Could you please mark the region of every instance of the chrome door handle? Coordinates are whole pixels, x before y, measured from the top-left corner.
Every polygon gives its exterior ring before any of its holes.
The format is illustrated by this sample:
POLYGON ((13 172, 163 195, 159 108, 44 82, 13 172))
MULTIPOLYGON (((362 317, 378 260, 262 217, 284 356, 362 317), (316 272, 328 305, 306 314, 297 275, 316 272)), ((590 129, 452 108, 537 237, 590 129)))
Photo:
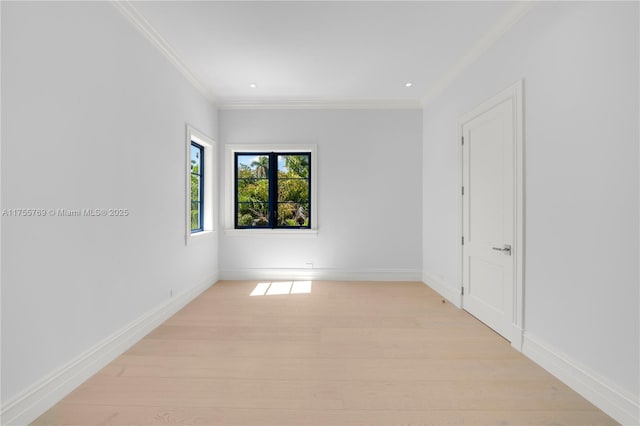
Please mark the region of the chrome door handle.
POLYGON ((512 249, 511 245, 505 244, 502 248, 498 247, 492 247, 492 250, 503 252, 509 255, 511 255, 511 251, 512 249))

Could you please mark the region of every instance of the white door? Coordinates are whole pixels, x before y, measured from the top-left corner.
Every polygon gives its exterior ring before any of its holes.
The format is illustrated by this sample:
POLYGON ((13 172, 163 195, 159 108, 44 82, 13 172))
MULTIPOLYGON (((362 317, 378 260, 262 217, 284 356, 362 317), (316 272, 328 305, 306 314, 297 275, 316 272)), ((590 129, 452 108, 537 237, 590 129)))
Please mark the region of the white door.
POLYGON ((462 123, 462 242, 462 307, 510 341, 512 341, 512 326, 514 322, 515 256, 515 191, 516 99, 512 97, 496 99, 473 112, 462 123))

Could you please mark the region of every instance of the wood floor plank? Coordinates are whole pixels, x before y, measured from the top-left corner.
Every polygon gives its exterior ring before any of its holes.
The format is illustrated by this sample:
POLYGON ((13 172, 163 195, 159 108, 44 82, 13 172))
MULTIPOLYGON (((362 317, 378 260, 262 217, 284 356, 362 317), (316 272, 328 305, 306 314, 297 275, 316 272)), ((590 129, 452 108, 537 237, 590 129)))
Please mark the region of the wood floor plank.
POLYGON ((230 379, 192 377, 102 377, 95 383, 87 383, 66 398, 67 403, 89 403, 97 401, 104 404, 121 406, 174 404, 185 407, 283 408, 350 409, 394 409, 405 410, 436 409, 453 410, 457 409, 476 410, 532 410, 540 406, 553 410, 592 410, 593 406, 578 395, 561 385, 538 380, 494 380, 490 382, 463 380, 421 381, 323 380, 230 379))
POLYGON ((599 411, 551 411, 545 410, 517 411, 431 410, 302 410, 280 409, 210 408, 154 407, 148 406, 132 407, 124 410, 120 407, 99 405, 60 405, 58 412, 49 412, 32 424, 36 426, 53 425, 85 426, 90 424, 111 425, 199 425, 204 426, 231 425, 316 426, 340 426, 344 425, 365 426, 406 425, 461 426, 506 425, 523 426, 544 425, 551 426, 562 425, 603 426, 617 424, 599 411))
MULTIPOLYGON (((201 325, 218 326, 254 327, 258 324, 270 327, 289 327, 293 324, 299 327, 316 327, 319 323, 324 327, 360 328, 365 327, 388 328, 412 328, 424 326, 419 318, 408 316, 378 316, 372 317, 352 314, 330 316, 303 314, 295 315, 289 314, 285 316, 275 313, 262 315, 229 313, 223 314, 202 308, 198 311, 181 312, 168 320, 165 324, 179 326, 197 326, 201 325)), ((425 322, 425 326, 429 325, 425 322)))
POLYGON ((174 340, 145 339, 129 350, 126 354, 151 355, 159 353, 176 356, 197 356, 254 357, 257 352, 263 357, 342 358, 418 358, 441 359, 511 359, 517 354, 507 345, 496 346, 494 342, 453 340, 444 337, 438 341, 423 345, 417 345, 410 342, 395 343, 364 341, 345 341, 332 345, 327 342, 313 342, 305 341, 297 342, 285 340, 275 341, 237 341, 231 340, 215 342, 207 341, 182 341, 179 346, 174 340))
POLYGON ((505 359, 498 363, 493 360, 467 359, 395 359, 341 358, 338 363, 335 358, 277 358, 247 357, 243 358, 203 357, 147 356, 124 355, 97 374, 103 375, 127 377, 186 377, 256 379, 313 380, 372 380, 376 381, 393 380, 400 381, 441 380, 484 380, 489 372, 495 380, 519 379, 524 380, 539 380, 548 381, 551 377, 541 373, 539 369, 524 357, 505 359))
POLYGON ((422 283, 337 282, 315 281, 309 294, 250 296, 258 281, 223 281, 216 284, 37 419, 33 425, 385 425, 408 424, 443 425, 616 425, 612 419, 511 347, 509 343, 467 313, 452 306, 422 283))

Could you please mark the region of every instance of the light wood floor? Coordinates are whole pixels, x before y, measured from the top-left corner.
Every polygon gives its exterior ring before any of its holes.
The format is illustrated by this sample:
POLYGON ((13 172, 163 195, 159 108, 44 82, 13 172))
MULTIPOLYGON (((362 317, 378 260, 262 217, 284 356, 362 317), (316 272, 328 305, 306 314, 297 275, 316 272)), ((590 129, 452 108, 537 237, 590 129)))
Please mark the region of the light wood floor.
POLYGON ((516 425, 601 425, 616 424, 612 419, 514 349, 506 341, 464 311, 454 308, 422 283, 313 282, 311 294, 249 296, 257 282, 221 281, 37 419, 33 425, 146 425, 169 424, 209 425, 516 425))

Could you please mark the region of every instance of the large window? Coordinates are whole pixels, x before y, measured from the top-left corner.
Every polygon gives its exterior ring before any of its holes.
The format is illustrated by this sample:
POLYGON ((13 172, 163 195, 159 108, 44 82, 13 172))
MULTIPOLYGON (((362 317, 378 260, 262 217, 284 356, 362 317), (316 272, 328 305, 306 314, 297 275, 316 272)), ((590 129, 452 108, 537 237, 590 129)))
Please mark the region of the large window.
POLYGON ((204 191, 204 147, 193 141, 191 142, 190 157, 190 214, 191 232, 199 232, 203 231, 204 207, 204 202, 203 197, 205 196, 204 191))
POLYGON ((311 196, 311 152, 234 152, 234 217, 236 229, 251 228, 295 228, 310 229, 312 221, 311 196))

